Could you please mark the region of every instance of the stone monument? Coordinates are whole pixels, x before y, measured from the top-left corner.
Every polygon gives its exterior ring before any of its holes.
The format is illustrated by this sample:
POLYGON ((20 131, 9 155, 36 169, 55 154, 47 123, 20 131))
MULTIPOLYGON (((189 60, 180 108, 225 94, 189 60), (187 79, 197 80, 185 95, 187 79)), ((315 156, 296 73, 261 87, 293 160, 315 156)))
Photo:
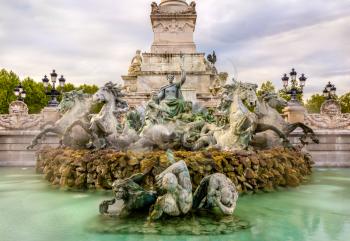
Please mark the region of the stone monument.
POLYGON ((186 82, 182 88, 183 96, 186 101, 198 102, 207 107, 215 107, 218 102, 218 98, 212 94, 213 86, 217 87, 217 83, 220 78, 218 73, 214 65, 216 61, 207 61, 204 53, 198 53, 193 38, 197 19, 196 6, 195 1, 189 4, 184 0, 161 0, 159 6, 155 1, 151 5, 151 21, 154 37, 150 52, 142 53, 138 51, 132 61, 127 75, 122 76, 127 92, 126 99, 130 106, 135 106, 140 104, 149 100, 153 91, 158 92, 160 88, 168 84, 167 75, 175 75, 175 83, 180 80, 182 65, 187 74, 187 78, 186 82))

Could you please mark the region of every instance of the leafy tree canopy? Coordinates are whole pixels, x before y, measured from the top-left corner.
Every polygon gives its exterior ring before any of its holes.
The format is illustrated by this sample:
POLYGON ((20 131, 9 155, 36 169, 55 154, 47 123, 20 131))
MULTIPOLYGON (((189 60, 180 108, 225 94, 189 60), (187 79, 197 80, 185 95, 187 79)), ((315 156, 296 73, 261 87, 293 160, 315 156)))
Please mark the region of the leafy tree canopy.
POLYGON ((275 87, 271 81, 267 81, 263 83, 262 84, 258 90, 257 91, 257 95, 260 96, 264 93, 269 92, 276 92, 275 87))
POLYGON ((345 113, 350 113, 350 92, 349 92, 345 94, 340 97, 339 100, 340 103, 342 108, 342 112, 345 113))
MULTIPOLYGON (((48 104, 49 98, 46 94, 44 86, 41 82, 37 82, 32 79, 28 77, 21 81, 23 87, 27 94, 27 95, 24 101, 27 105, 30 113, 38 113, 48 104)), ((9 105, 12 101, 16 100, 16 96, 14 94, 14 90, 20 82, 20 78, 13 72, 2 69, 0 71, 0 114, 7 114, 8 112, 9 105)), ((88 85, 84 84, 77 87, 70 83, 66 83, 62 90, 61 86, 57 88, 59 91, 68 92, 74 90, 82 90, 86 93, 93 94, 97 92, 98 88, 96 85, 88 85)), ((53 87, 49 86, 48 91, 53 87)))
POLYGON ((0 113, 8 113, 8 109, 9 105, 12 101, 16 100, 16 97, 13 92, 14 88, 19 85, 19 78, 16 74, 11 71, 9 72, 4 69, 3 68, 0 72, 0 87, 1 85, 0 92, 0 113))
POLYGON ((309 113, 319 113, 322 103, 326 100, 324 96, 319 94, 314 94, 306 101, 305 106, 309 113))

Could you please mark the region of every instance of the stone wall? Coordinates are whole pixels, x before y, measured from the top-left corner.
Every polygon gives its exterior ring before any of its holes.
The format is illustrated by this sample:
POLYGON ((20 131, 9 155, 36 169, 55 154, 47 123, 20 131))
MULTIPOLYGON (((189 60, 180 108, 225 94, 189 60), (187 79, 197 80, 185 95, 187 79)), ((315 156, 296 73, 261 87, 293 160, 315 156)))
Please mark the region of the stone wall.
MULTIPOLYGON (((26 147, 29 146, 33 138, 40 132, 39 130, 48 125, 51 125, 59 119, 60 115, 56 108, 44 108, 40 114, 28 114, 28 109, 25 103, 21 101, 13 101, 9 107, 9 114, 4 115, 0 115, 0 166, 34 166, 36 158, 34 150, 27 150, 26 147)), ((50 135, 44 139, 42 144, 45 145, 58 146, 59 141, 56 135, 50 135)))
MULTIPOLYGON (((315 162, 315 166, 322 167, 350 167, 350 130, 323 129, 314 129, 315 132, 320 141, 320 144, 310 144, 305 147, 305 151, 309 152, 313 158, 315 162)), ((301 135, 301 131, 296 131, 291 134, 290 140, 291 138, 292 143, 298 143, 301 135)))
MULTIPOLYGON (((36 150, 27 150, 26 147, 30 145, 31 142, 35 135, 39 134, 39 131, 32 130, 28 131, 22 130, 0 130, 0 166, 35 166, 36 160, 36 150)), ((56 135, 50 135, 43 140, 43 145, 58 146, 59 141, 56 135)))
MULTIPOLYGON (((37 171, 44 174, 45 178, 54 185, 66 188, 89 189, 110 189, 113 181, 117 179, 122 179, 137 173, 142 173, 146 174, 143 185, 148 188, 155 188, 155 176, 159 174, 171 165, 168 160, 165 152, 127 153, 118 152, 111 150, 96 151, 64 149, 46 149, 39 152, 37 163, 37 171)), ((194 188, 199 184, 202 178, 210 174, 220 172, 228 176, 235 184, 240 192, 263 191, 268 191, 280 186, 299 186, 311 173, 311 166, 312 162, 309 158, 309 156, 299 152, 280 148, 257 153, 251 152, 234 152, 212 151, 192 152, 180 151, 174 152, 175 160, 185 160, 189 170, 194 188)))

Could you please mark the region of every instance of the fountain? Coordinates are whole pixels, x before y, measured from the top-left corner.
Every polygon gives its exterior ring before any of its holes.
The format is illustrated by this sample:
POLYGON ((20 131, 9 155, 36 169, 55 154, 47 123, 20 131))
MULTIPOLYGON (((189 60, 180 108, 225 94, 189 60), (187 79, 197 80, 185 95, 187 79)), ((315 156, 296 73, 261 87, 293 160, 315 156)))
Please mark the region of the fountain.
POLYGON ((181 67, 181 78, 177 81, 174 75, 167 75, 169 84, 162 87, 147 104, 145 109, 130 109, 125 100, 122 87, 109 82, 102 87, 91 97, 75 92, 66 93, 59 107, 64 114, 51 130, 43 130, 33 141, 32 148, 40 137, 56 128, 61 135, 61 148, 45 148, 38 153, 37 170, 45 175, 45 178, 53 184, 72 189, 113 189, 114 199, 101 202, 99 209, 102 215, 124 218, 137 213, 148 211, 150 220, 166 219, 179 216, 183 217, 198 210, 219 209, 221 214, 231 216, 235 209, 239 191, 244 193, 272 189, 278 186, 298 186, 311 171, 311 158, 289 143, 287 136, 297 126, 301 126, 305 132, 300 141, 305 145, 309 136, 315 142, 318 141, 312 129, 302 124, 290 125, 272 115, 279 115, 273 108, 282 103, 275 94, 266 94, 261 98, 257 97, 255 84, 232 81, 226 84, 220 93, 221 99, 218 109, 220 119, 206 108, 184 100, 182 93, 182 86, 186 81, 186 71, 181 67), (272 130, 265 141, 268 145, 259 145, 259 134, 267 130, 272 130), (74 137, 73 132, 78 125, 88 138, 74 137), (91 106, 100 103, 104 104, 98 113, 91 112, 91 106), (279 125, 273 123, 269 118, 277 119, 279 125), (252 112, 248 107, 255 107, 252 112), (192 187, 197 188, 193 194, 192 187))
POLYGON ((236 209, 239 194, 248 194, 260 192, 269 192, 280 187, 295 187, 303 183, 311 173, 312 161, 309 155, 300 149, 310 141, 319 142, 311 128, 301 123, 288 124, 275 109, 286 104, 274 93, 265 93, 259 98, 256 93, 258 85, 234 80, 224 82, 225 75, 217 72, 215 65, 217 59, 215 51, 205 60, 202 54, 197 54, 192 37, 196 18, 195 3, 189 5, 184 1, 167 0, 158 5, 153 2, 151 16, 155 37, 150 54, 141 54, 138 50, 132 61, 123 87, 108 81, 92 96, 76 91, 65 93, 59 106, 62 116, 53 126, 45 128, 33 140, 29 148, 34 148, 48 132, 56 133, 60 138, 60 148, 41 148, 38 152, 36 169, 53 185, 70 190, 112 190, 113 198, 101 202, 99 206, 100 220, 112 232, 149 233, 155 230, 147 226, 139 231, 129 225, 135 217, 148 223, 171 223, 171 219, 185 224, 190 219, 206 224, 197 225, 198 231, 189 234, 207 234, 214 227, 225 224, 220 233, 248 228, 250 224, 242 224, 240 219, 233 216, 236 209), (287 138, 299 126, 303 131, 299 146, 292 145, 287 138), (136 91, 147 83, 147 98, 140 102, 145 95, 136 91), (108 225, 109 220, 117 220, 120 230, 108 225), (201 85, 195 86, 200 78, 201 85), (97 105, 103 106, 95 111, 97 105), (179 21, 175 27, 173 21, 179 21), (179 38, 173 39, 174 34, 179 38))

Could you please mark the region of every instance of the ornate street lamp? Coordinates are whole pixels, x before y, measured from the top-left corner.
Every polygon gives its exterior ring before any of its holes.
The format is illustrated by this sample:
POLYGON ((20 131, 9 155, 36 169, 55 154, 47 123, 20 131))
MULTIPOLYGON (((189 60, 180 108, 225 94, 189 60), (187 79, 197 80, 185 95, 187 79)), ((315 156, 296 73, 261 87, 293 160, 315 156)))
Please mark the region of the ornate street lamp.
MULTIPOLYGON (((51 98, 48 104, 49 107, 56 107, 60 104, 59 103, 56 98, 62 94, 56 89, 57 76, 58 76, 54 69, 50 75, 52 84, 52 87, 50 91, 47 90, 50 81, 45 74, 44 78, 42 80, 43 83, 45 88, 46 94, 47 95, 51 98)), ((63 88, 65 84, 66 81, 62 74, 61 76, 58 81, 59 81, 59 85, 63 88)))
POLYGON ((305 85, 307 79, 303 73, 297 82, 297 73, 294 68, 293 68, 289 75, 290 75, 291 82, 289 87, 289 78, 286 73, 282 78, 282 80, 284 88, 285 93, 290 95, 291 97, 291 103, 298 104, 297 95, 303 93, 303 89, 305 85))
POLYGON ((327 100, 334 99, 336 95, 336 90, 337 90, 335 86, 336 85, 331 84, 331 82, 327 82, 329 83, 325 86, 323 93, 323 95, 327 100))
POLYGON ((24 100, 26 97, 26 91, 24 90, 22 84, 21 86, 21 81, 18 86, 14 89, 14 93, 17 98, 18 101, 24 101, 24 100))

